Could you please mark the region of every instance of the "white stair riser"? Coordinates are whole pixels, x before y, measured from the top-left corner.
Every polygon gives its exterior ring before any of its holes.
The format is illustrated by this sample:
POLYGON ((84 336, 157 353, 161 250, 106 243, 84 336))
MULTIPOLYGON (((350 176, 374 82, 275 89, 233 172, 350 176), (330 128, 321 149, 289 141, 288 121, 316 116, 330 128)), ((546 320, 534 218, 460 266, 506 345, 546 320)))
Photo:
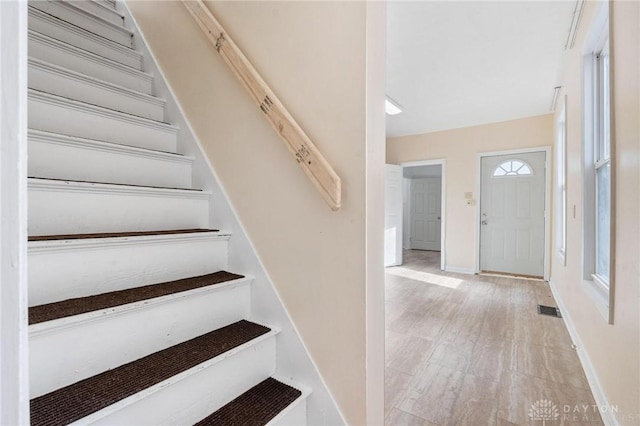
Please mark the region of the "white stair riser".
POLYGON ((35 36, 32 32, 28 43, 30 56, 34 57, 71 70, 137 91, 148 94, 152 94, 152 78, 130 67, 99 57, 87 54, 70 46, 54 42, 47 38, 35 36))
POLYGON ((132 47, 132 41, 131 32, 120 26, 112 24, 105 20, 96 17, 76 7, 65 2, 55 1, 36 1, 28 3, 33 7, 91 32, 128 47, 132 47))
POLYGON ((122 16, 112 8, 107 7, 93 1, 82 0, 80 1, 68 1, 73 5, 88 12, 92 13, 116 25, 124 26, 124 21, 122 16))
POLYGON ((30 95, 28 103, 29 114, 28 119, 29 128, 85 138, 93 139, 168 152, 176 152, 177 130, 172 128, 142 121, 130 116, 125 116, 85 105, 79 105, 63 100, 30 95))
POLYGON ((83 49, 104 57, 138 69, 142 69, 142 56, 138 53, 130 48, 90 32, 49 15, 33 7, 29 7, 28 28, 53 38, 83 49))
POLYGON ((110 415, 99 420, 96 424, 112 425, 117 424, 134 424, 140 426, 192 424, 204 418, 258 383, 272 375, 274 370, 276 352, 275 337, 267 340, 238 353, 197 373, 192 375, 117 411, 110 415))
POLYGON ((278 417, 266 424, 269 426, 297 426, 306 425, 307 423, 306 398, 301 401, 295 402, 296 403, 295 407, 291 408, 286 414, 281 417, 278 417))
POLYGON ((227 240, 218 238, 203 238, 198 239, 188 238, 141 242, 132 238, 129 244, 118 245, 97 241, 94 246, 87 246, 88 242, 62 244, 52 248, 30 243, 28 258, 29 288, 29 306, 32 306, 119 290, 206 274, 227 268, 227 240))
POLYGON ((115 10, 116 6, 116 1, 114 0, 94 0, 107 5, 114 8, 115 10))
POLYGON ((30 135, 28 147, 29 160, 28 165, 28 176, 99 182, 106 182, 155 186, 191 188, 192 166, 191 161, 179 160, 153 152, 147 153, 133 150, 127 151, 125 147, 114 146, 97 143, 92 144, 66 143, 57 139, 35 138, 30 135))
POLYGON ((115 0, 91 0, 94 1, 94 2, 102 4, 115 10, 117 10, 115 0))
POLYGON ((135 92, 131 92, 122 88, 102 83, 91 78, 50 65, 35 61, 30 61, 28 71, 28 79, 30 88, 65 97, 150 119, 160 121, 164 120, 164 103, 135 92))
POLYGON ((28 216, 28 231, 31 236, 83 233, 144 231, 176 229, 206 228, 209 220, 209 200, 200 194, 172 194, 150 190, 147 194, 143 187, 138 191, 133 191, 84 187, 35 187, 30 183, 28 194, 29 211, 28 216))
POLYGON ((198 293, 189 297, 182 296, 160 303, 121 313, 107 315, 73 325, 30 334, 30 393, 33 398, 135 360, 248 317, 250 288, 246 281, 243 285, 198 293))

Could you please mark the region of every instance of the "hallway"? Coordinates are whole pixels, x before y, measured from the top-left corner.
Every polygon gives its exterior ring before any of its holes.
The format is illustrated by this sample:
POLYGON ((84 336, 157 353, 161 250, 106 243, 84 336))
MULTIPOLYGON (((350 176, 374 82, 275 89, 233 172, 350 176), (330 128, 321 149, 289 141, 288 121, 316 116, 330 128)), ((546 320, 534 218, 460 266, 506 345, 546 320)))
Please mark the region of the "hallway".
POLYGON ((404 265, 386 269, 386 338, 385 405, 386 424, 391 426, 410 425, 536 425, 553 419, 553 425, 602 425, 601 419, 568 332, 561 319, 539 315, 536 310, 536 304, 555 305, 548 284, 539 281, 448 273, 440 270, 440 252, 409 250, 404 252, 404 265))

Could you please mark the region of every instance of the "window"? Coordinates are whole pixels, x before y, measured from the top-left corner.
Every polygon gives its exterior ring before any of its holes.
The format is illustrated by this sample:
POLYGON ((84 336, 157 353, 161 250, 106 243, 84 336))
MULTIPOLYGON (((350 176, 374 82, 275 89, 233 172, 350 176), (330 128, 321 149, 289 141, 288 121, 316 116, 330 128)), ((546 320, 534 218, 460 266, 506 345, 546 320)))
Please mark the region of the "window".
POLYGON ((610 323, 613 316, 610 307, 610 295, 613 282, 611 272, 612 247, 611 243, 612 227, 612 160, 610 90, 611 86, 609 44, 608 8, 605 2, 597 13, 589 35, 583 57, 584 73, 584 106, 584 138, 583 142, 584 180, 583 263, 584 281, 603 315, 610 323))
POLYGON ((566 265, 566 241, 567 207, 566 170, 566 95, 561 106, 556 125, 556 247, 559 253, 563 258, 566 265))
POLYGON ((502 163, 495 169, 493 173, 493 177, 514 176, 530 175, 532 174, 530 166, 524 162, 520 160, 510 160, 502 163))

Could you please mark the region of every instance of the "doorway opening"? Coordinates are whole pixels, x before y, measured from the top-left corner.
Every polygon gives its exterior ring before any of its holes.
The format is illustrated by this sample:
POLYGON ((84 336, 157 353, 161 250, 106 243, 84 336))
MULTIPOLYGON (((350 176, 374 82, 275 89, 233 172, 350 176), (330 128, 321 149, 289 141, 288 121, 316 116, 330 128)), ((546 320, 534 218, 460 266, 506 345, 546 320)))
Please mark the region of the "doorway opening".
POLYGON ((445 240, 446 206, 445 199, 446 177, 446 165, 444 159, 402 163, 398 166, 387 165, 387 201, 385 247, 385 254, 401 253, 395 256, 385 255, 385 266, 397 266, 402 264, 402 250, 418 250, 438 252, 440 269, 444 271, 446 252, 445 240))

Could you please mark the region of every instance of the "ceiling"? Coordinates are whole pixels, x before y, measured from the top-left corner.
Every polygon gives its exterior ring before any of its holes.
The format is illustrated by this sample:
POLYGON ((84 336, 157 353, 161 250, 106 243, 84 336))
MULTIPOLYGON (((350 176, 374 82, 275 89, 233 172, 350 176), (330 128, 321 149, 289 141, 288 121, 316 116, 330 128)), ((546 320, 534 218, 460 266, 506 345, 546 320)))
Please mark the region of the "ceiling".
POLYGON ((397 136, 423 133, 501 121, 549 113, 554 90, 560 80, 563 54, 576 1, 561 1, 389 1, 387 15, 387 94, 403 107, 403 112, 394 116, 387 116, 387 136, 397 136))

